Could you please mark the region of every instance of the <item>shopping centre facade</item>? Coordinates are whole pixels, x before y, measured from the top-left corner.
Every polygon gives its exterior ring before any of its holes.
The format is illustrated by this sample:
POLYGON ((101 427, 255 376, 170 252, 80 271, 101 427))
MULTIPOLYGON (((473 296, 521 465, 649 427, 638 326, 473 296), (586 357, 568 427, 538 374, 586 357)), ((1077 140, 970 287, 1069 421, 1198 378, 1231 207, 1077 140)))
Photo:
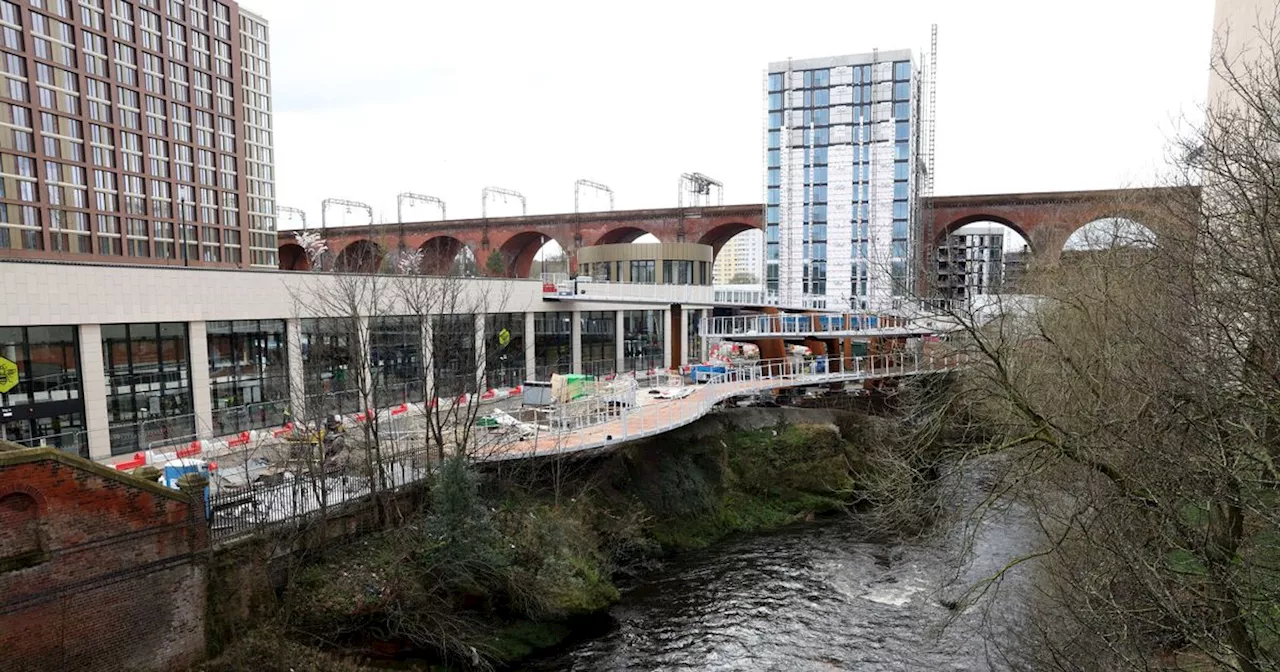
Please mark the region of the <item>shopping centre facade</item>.
POLYGON ((666 368, 699 359, 704 347, 696 331, 710 303, 690 304, 689 286, 648 286, 645 300, 631 304, 624 298, 590 301, 544 293, 544 283, 533 279, 396 277, 349 274, 36 262, 0 263, 0 357, 11 363, 0 380, 0 438, 36 445, 43 442, 105 462, 150 447, 279 426, 304 414, 309 399, 324 399, 349 413, 360 409, 354 366, 378 385, 377 406, 423 401, 425 395, 452 388, 424 389, 422 370, 432 370, 437 379, 472 378, 475 389, 513 388, 527 379, 546 379, 553 373, 584 372, 594 374, 666 368), (360 311, 357 330, 346 328, 352 316, 334 309, 335 300, 356 288, 381 298, 360 311), (451 299, 437 302, 427 318, 403 299, 405 282, 451 299), (352 352, 368 353, 364 364, 351 360, 352 352), (362 341, 358 350, 347 341, 354 333, 362 341))

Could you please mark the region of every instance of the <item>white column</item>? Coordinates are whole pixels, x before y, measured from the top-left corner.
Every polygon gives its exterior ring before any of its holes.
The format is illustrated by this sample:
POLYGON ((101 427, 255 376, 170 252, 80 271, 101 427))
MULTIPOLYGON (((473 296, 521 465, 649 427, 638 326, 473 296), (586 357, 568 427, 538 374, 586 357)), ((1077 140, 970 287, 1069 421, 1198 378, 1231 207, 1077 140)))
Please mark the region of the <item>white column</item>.
POLYGON ((100 325, 94 324, 79 325, 80 374, 84 407, 84 419, 90 457, 94 460, 104 460, 111 457, 108 407, 107 406, 107 387, 100 325))
POLYGON ((301 320, 297 318, 292 318, 285 321, 286 335, 286 351, 287 359, 286 363, 289 383, 289 410, 291 419, 300 420, 307 418, 306 411, 306 397, 305 376, 302 355, 302 333, 301 320))
POLYGON ((703 321, 711 315, 707 309, 698 310, 697 318, 699 323, 700 345, 699 360, 703 362, 707 361, 709 354, 709 339, 707 336, 708 329, 704 328, 703 321))
POLYGON ((615 349, 616 371, 620 373, 624 371, 625 359, 624 347, 625 341, 625 315, 624 311, 615 311, 615 349))
POLYGON ((663 323, 664 327, 663 344, 663 359, 661 368, 669 368, 671 364, 673 354, 672 345, 672 330, 672 312, 670 307, 663 309, 663 323))
POLYGON ((487 360, 486 349, 486 315, 478 312, 474 317, 475 338, 474 343, 474 359, 477 375, 475 389, 488 390, 485 382, 487 374, 486 369, 487 360))
POLYGON ((582 313, 574 310, 571 314, 572 318, 571 327, 571 342, 572 372, 580 374, 583 373, 582 366, 582 326, 581 321, 582 313))
POLYGON ((680 333, 681 355, 679 363, 682 366, 688 364, 690 360, 690 353, 688 352, 689 334, 690 333, 689 324, 690 317, 694 311, 686 310, 682 308, 680 333))
POLYGON ((535 317, 533 312, 526 312, 524 315, 525 322, 524 337, 524 341, 526 365, 526 379, 530 380, 534 379, 536 363, 535 330, 535 317))
POLYGON ((189 354, 188 363, 191 380, 192 402, 192 410, 195 420, 195 431, 200 438, 210 437, 213 430, 212 415, 212 402, 210 384, 206 323, 202 321, 189 322, 188 333, 189 354))

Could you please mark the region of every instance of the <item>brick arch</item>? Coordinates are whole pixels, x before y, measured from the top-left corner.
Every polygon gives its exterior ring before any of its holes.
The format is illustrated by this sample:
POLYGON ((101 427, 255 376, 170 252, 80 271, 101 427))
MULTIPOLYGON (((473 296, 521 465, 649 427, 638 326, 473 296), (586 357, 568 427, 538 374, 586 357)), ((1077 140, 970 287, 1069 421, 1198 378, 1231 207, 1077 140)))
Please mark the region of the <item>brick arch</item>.
POLYGON ((727 242, 740 233, 752 230, 759 230, 758 226, 748 222, 731 221, 714 226, 706 231, 697 239, 697 243, 711 246, 713 250, 713 259, 727 242))
POLYGON ((559 244, 566 254, 572 258, 574 250, 566 242, 554 236, 538 231, 524 231, 508 237, 498 248, 502 256, 507 277, 520 278, 529 277, 535 256, 545 243, 554 240, 559 244))
POLYGON ((946 237, 962 227, 971 224, 990 222, 1001 224, 1010 228, 1030 244, 1032 239, 1026 230, 1015 221, 998 215, 979 213, 974 213, 957 219, 938 229, 935 233, 933 244, 938 245, 942 243, 946 237))
POLYGON ((0 493, 0 565, 8 565, 14 568, 24 568, 45 562, 48 558, 45 548, 46 544, 41 527, 41 518, 44 508, 42 499, 22 489, 0 493))
POLYGON ((1066 251, 1065 247, 1073 235, 1096 223, 1109 220, 1121 220, 1135 224, 1143 228, 1151 235, 1153 242, 1158 241, 1161 235, 1159 231, 1162 227, 1162 219, 1146 212, 1137 212, 1130 210, 1108 210, 1097 213, 1072 227, 1063 230, 1064 235, 1059 246, 1059 251, 1066 251))
POLYGON ((592 246, 633 242, 645 234, 652 234, 661 240, 660 232, 655 233, 644 228, 633 226, 620 226, 608 230, 591 243, 592 246))
POLYGON ((310 262, 302 247, 294 243, 286 243, 279 246, 278 251, 279 268, 283 270, 306 271, 311 269, 310 262))
POLYGON ((448 275, 459 255, 464 249, 471 251, 473 259, 475 255, 468 246, 456 237, 442 234, 427 238, 417 249, 422 255, 419 267, 420 272, 429 275, 448 275))
POLYGON ((352 240, 335 255, 333 263, 333 270, 337 272, 374 273, 380 271, 385 255, 383 249, 376 243, 366 238, 352 240))

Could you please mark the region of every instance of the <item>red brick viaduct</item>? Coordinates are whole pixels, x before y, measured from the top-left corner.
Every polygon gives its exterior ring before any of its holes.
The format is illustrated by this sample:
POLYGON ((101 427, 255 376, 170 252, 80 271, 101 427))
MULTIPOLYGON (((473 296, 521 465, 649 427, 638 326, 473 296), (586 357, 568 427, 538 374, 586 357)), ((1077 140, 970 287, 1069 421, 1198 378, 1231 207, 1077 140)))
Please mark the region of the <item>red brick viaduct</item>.
MULTIPOLYGON (((421 250, 423 271, 433 273, 445 270, 464 246, 470 250, 483 273, 495 252, 501 262, 502 274, 511 277, 528 277, 536 253, 546 241, 555 240, 569 255, 576 268, 575 250, 585 246, 631 242, 648 232, 662 242, 694 242, 712 245, 716 252, 733 236, 749 229, 763 229, 763 205, 739 205, 562 214, 328 228, 322 232, 330 250, 327 264, 336 270, 373 272, 393 259, 398 250, 421 250)), ((925 242, 920 252, 927 257, 945 235, 968 223, 991 221, 1008 225, 1027 239, 1033 254, 1045 260, 1057 259, 1070 234, 1088 223, 1105 218, 1128 218, 1158 232, 1184 192, 1175 188, 1158 188, 931 197, 922 200, 922 222, 925 242)), ((278 235, 280 268, 284 270, 306 270, 311 265, 291 230, 278 235)))

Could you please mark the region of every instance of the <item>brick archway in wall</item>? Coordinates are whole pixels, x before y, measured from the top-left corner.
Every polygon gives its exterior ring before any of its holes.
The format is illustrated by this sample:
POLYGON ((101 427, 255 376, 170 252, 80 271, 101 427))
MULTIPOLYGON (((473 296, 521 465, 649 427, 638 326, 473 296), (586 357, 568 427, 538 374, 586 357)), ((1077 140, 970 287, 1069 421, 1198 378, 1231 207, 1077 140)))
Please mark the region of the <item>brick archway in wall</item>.
POLYGON ((1184 218, 1189 205, 1198 199, 1198 190, 1176 187, 1171 188, 1135 189, 933 197, 922 201, 923 256, 925 268, 946 235, 967 224, 989 221, 1006 225, 1023 236, 1036 259, 1050 263, 1058 260, 1070 235, 1090 223, 1101 219, 1120 218, 1131 220, 1151 230, 1158 238, 1162 232, 1189 220, 1184 218))
MULTIPOLYGON (((381 267, 382 255, 373 264, 368 245, 373 244, 376 250, 424 249, 423 245, 470 249, 482 274, 527 277, 537 246, 531 241, 556 239, 569 255, 571 269, 577 270, 576 250, 586 246, 632 241, 647 232, 664 242, 693 242, 711 245, 717 254, 726 242, 742 231, 764 228, 762 204, 695 208, 676 208, 462 220, 331 228, 322 232, 329 246, 330 264, 355 244, 367 246, 346 256, 347 267, 365 269, 381 267), (501 271, 489 271, 491 256, 500 262, 501 271)), ((1090 222, 1113 217, 1132 220, 1152 230, 1157 237, 1170 226, 1186 221, 1188 205, 1197 201, 1199 193, 1195 188, 1158 188, 931 197, 921 200, 921 269, 926 269, 944 235, 968 223, 987 220, 1002 223, 1024 235, 1038 260, 1057 261, 1070 234, 1090 222)), ((306 263, 300 263, 293 232, 285 231, 277 235, 282 270, 306 270, 306 263)))
MULTIPOLYGON (((343 260, 345 270, 377 270, 385 261, 385 251, 412 249, 435 252, 434 258, 438 259, 454 248, 469 247, 482 274, 527 278, 535 254, 543 240, 557 240, 569 256, 571 270, 577 269, 576 251, 582 247, 610 243, 631 242, 645 233, 651 233, 662 242, 696 242, 712 245, 716 252, 732 235, 748 229, 763 229, 763 206, 755 204, 743 205, 656 209, 409 223, 351 227, 331 227, 321 232, 328 244, 330 264, 337 270, 336 260, 343 260), (501 272, 489 271, 492 255, 501 262, 501 272), (348 252, 354 244, 362 247, 348 252)), ((284 248, 297 247, 293 231, 278 233, 278 246, 290 263, 281 262, 282 270, 307 270, 295 261, 297 251, 284 248)), ((428 272, 440 270, 448 265, 431 264, 428 272)))

